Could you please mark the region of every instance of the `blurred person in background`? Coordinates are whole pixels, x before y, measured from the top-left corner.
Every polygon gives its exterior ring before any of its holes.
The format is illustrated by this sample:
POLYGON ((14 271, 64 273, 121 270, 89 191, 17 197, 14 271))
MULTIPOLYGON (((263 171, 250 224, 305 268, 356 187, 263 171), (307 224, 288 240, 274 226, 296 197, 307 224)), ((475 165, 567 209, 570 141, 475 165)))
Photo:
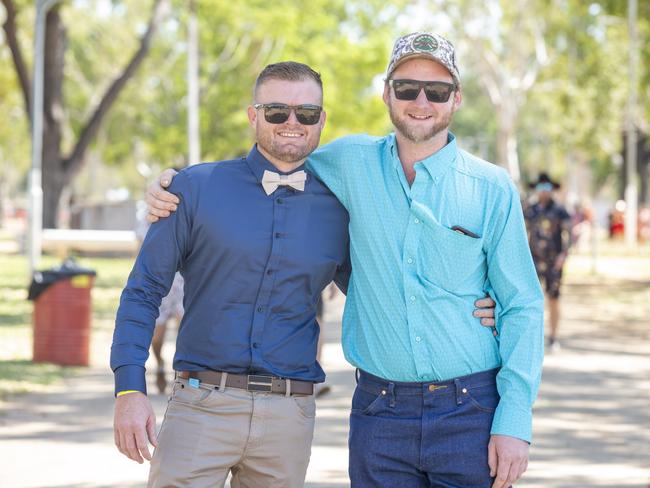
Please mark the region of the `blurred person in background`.
MULTIPOLYGON (((325 340, 324 337, 323 328, 325 321, 325 304, 331 300, 336 296, 336 287, 331 283, 321 294, 317 307, 317 314, 316 318, 320 329, 317 352, 317 360, 321 365, 323 364, 322 357, 322 352, 325 340)), ((331 386, 326 382, 320 383, 315 385, 315 393, 316 399, 326 395, 331 392, 331 386)))
POLYGON ((594 231, 596 233, 594 210, 589 202, 578 202, 570 213, 572 216, 571 221, 571 247, 575 250, 582 252, 588 251, 593 244, 594 231))
POLYGON ((614 206, 608 215, 609 233, 610 239, 615 240, 623 240, 625 233, 625 216, 626 202, 623 200, 617 200, 614 206))
POLYGON ((538 276, 544 287, 547 299, 549 314, 549 332, 546 343, 548 350, 554 352, 559 351, 558 332, 560 317, 560 292, 563 269, 568 255, 571 239, 572 219, 564 206, 557 202, 554 196, 554 191, 560 188, 560 184, 554 181, 545 173, 540 173, 537 181, 529 184, 530 188, 534 190, 534 201, 525 209, 525 214, 529 243, 538 276))

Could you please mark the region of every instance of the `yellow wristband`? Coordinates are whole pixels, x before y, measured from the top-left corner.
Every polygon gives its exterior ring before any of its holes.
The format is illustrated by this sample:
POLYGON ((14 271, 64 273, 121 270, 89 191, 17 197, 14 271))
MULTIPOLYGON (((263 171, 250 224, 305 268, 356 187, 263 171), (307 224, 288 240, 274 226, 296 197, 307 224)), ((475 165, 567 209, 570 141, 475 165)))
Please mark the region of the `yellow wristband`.
POLYGON ((131 393, 140 392, 137 390, 126 390, 118 392, 116 396, 118 397, 131 393))

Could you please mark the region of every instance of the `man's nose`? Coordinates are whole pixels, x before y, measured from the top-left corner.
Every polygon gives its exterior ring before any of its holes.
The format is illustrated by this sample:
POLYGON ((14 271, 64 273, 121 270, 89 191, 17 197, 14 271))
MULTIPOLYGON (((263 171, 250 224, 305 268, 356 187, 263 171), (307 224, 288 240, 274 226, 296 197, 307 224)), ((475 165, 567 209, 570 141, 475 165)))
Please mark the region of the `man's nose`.
POLYGON ((427 105, 430 103, 427 98, 426 95, 424 88, 421 88, 415 101, 417 105, 427 105))
POLYGON ((295 111, 295 109, 291 109, 289 115, 289 117, 286 122, 292 125, 301 125, 297 118, 295 111))

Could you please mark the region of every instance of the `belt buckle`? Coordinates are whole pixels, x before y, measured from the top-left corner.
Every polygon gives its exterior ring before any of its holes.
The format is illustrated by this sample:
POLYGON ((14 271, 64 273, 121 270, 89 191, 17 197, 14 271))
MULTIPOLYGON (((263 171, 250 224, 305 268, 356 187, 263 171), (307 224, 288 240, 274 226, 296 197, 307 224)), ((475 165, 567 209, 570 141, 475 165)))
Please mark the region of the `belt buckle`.
POLYGON ((247 391, 272 392, 272 383, 273 377, 269 376, 255 375, 247 375, 247 383, 246 387, 247 391))

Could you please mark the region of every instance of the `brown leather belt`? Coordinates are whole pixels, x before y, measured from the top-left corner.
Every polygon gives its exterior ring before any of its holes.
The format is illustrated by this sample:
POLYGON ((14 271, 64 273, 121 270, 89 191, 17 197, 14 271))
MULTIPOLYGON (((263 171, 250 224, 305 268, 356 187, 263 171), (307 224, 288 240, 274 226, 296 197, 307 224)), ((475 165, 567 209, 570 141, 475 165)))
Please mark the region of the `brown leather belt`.
MULTIPOLYGON (((287 380, 278 377, 259 375, 245 375, 228 373, 226 379, 226 387, 242 389, 252 392, 266 392, 278 394, 286 394, 287 388, 287 380)), ((195 379, 212 387, 218 388, 221 382, 222 374, 221 372, 205 370, 203 371, 177 371, 175 377, 185 379, 195 379)), ((313 382, 294 380, 290 380, 290 395, 313 395, 313 382)))

